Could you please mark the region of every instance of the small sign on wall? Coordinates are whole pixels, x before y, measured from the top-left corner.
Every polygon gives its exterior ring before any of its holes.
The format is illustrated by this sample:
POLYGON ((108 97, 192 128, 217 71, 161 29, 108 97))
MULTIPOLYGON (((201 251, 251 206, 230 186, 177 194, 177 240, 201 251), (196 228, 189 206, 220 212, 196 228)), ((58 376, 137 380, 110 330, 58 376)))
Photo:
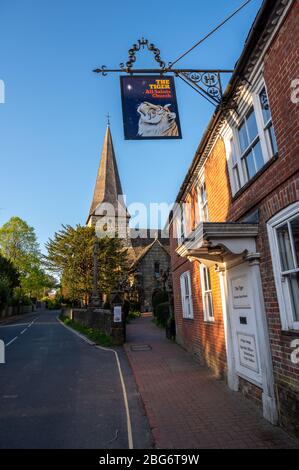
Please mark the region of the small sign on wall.
POLYGON ((240 309, 245 308, 250 308, 250 303, 248 291, 247 278, 246 276, 242 276, 232 281, 232 282, 233 304, 234 308, 240 309))
POLYGON ((114 306, 114 321, 115 323, 119 323, 122 322, 122 307, 120 306, 114 306))
POLYGON ((242 366, 252 370, 258 373, 260 372, 259 367, 257 355, 256 344, 254 335, 250 335, 238 333, 238 342, 240 358, 240 363, 242 366))

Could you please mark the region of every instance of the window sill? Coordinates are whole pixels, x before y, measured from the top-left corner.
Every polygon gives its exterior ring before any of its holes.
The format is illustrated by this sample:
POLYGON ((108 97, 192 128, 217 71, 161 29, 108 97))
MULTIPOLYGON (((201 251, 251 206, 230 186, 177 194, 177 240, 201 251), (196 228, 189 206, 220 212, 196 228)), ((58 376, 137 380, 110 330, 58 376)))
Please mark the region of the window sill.
POLYGON ((299 337, 299 330, 295 330, 291 329, 289 330, 281 330, 281 334, 284 336, 299 337))
POLYGON ((194 321, 194 318, 191 318, 183 317, 183 320, 186 321, 194 321))
POLYGON ((276 154, 258 171, 254 177, 249 180, 243 187, 238 190, 232 198, 233 202, 234 201, 240 197, 262 174, 273 164, 278 160, 278 154, 276 154))

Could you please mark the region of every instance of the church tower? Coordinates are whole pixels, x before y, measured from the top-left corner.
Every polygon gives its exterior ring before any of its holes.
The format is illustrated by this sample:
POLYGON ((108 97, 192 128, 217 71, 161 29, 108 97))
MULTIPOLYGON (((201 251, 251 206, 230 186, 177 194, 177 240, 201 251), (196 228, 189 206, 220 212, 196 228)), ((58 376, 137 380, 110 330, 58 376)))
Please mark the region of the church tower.
POLYGON ((114 217, 108 217, 108 219, 114 219, 114 224, 117 234, 123 241, 123 246, 127 253, 130 266, 130 278, 133 283, 134 302, 139 302, 141 311, 151 311, 153 294, 157 291, 158 286, 157 276, 160 271, 167 272, 170 266, 169 245, 169 238, 164 236, 163 231, 150 229, 139 229, 129 228, 130 215, 126 207, 125 203, 113 145, 109 122, 108 123, 101 155, 100 163, 97 175, 92 202, 86 224, 89 226, 103 227, 103 223, 107 218, 105 213, 107 205, 113 208, 114 217))
POLYGON ((128 227, 130 216, 128 212, 124 201, 122 188, 117 165, 109 123, 108 123, 104 140, 99 167, 96 180, 92 202, 86 224, 90 226, 96 225, 97 221, 101 219, 105 214, 107 204, 110 204, 114 208, 116 229, 122 238, 127 238, 128 234, 128 227))

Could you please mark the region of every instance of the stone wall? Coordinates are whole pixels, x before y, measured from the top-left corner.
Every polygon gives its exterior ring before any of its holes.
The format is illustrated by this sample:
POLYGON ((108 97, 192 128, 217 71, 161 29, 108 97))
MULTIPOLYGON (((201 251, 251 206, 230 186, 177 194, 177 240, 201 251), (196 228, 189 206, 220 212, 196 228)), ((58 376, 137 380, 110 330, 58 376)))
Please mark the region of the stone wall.
POLYGON ((116 323, 113 321, 114 317, 113 313, 109 310, 101 309, 88 308, 84 309, 74 308, 75 309, 64 308, 62 311, 63 315, 82 325, 86 327, 95 329, 100 331, 110 337, 114 345, 122 345, 125 340, 125 329, 123 323, 116 323))
POLYGON ((32 312, 35 311, 35 307, 32 305, 28 305, 30 306, 7 306, 0 310, 0 321, 14 316, 32 312))

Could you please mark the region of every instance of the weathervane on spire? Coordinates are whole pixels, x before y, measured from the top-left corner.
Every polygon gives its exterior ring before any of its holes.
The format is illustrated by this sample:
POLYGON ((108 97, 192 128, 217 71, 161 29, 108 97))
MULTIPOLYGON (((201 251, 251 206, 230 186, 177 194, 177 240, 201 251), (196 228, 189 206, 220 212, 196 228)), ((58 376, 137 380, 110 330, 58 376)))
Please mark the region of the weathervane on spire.
POLYGON ((110 116, 109 111, 107 115, 106 114, 107 120, 107 126, 110 127, 110 116))

